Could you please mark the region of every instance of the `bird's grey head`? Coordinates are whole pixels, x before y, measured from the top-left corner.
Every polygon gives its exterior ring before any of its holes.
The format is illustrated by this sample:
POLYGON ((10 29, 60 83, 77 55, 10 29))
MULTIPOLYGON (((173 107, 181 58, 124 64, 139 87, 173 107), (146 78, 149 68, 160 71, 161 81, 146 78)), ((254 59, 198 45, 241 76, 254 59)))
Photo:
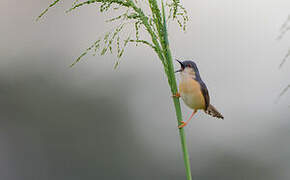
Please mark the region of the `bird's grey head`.
POLYGON ((181 69, 180 69, 174 72, 179 72, 194 73, 192 74, 196 76, 197 74, 199 77, 199 71, 195 62, 188 60, 184 61, 180 61, 176 59, 176 61, 178 61, 181 66, 181 69))

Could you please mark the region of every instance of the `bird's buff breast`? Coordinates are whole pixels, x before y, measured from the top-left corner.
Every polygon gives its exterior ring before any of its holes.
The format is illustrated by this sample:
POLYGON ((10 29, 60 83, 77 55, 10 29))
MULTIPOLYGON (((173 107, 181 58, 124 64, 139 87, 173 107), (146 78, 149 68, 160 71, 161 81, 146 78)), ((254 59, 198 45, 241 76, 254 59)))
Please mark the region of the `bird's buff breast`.
POLYGON ((202 94, 200 85, 197 81, 192 78, 185 78, 180 82, 179 87, 179 91, 182 98, 186 105, 193 109, 205 109, 205 102, 204 98, 202 94))

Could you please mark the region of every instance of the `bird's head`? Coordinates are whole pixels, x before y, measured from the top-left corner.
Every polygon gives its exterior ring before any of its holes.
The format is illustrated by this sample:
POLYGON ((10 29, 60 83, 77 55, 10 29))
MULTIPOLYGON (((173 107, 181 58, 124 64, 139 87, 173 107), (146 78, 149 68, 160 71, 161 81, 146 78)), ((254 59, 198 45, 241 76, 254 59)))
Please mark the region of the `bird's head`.
POLYGON ((177 63, 178 61, 181 66, 181 69, 180 69, 174 72, 179 72, 195 76, 198 74, 199 76, 199 71, 197 67, 195 62, 189 60, 185 61, 181 61, 176 59, 177 63))

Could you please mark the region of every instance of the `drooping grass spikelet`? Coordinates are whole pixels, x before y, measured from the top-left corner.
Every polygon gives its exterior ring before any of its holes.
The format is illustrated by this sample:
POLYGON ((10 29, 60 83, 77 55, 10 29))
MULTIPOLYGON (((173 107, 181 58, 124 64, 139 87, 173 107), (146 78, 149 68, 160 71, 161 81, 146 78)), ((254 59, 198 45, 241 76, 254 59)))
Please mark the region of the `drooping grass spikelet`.
POLYGON ((36 18, 36 22, 37 21, 42 17, 43 17, 44 13, 45 15, 49 9, 50 8, 56 5, 60 0, 55 0, 54 2, 49 5, 46 9, 42 11, 40 15, 36 18))

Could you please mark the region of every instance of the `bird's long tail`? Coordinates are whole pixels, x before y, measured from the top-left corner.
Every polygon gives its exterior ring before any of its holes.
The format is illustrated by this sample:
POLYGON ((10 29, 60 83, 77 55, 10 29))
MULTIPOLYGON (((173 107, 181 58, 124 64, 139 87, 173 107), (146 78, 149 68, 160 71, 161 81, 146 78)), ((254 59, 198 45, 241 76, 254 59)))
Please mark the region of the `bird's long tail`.
POLYGON ((215 107, 214 106, 210 104, 205 112, 210 115, 214 117, 224 119, 223 115, 217 111, 215 107))

